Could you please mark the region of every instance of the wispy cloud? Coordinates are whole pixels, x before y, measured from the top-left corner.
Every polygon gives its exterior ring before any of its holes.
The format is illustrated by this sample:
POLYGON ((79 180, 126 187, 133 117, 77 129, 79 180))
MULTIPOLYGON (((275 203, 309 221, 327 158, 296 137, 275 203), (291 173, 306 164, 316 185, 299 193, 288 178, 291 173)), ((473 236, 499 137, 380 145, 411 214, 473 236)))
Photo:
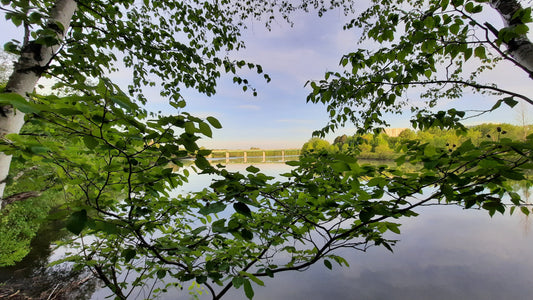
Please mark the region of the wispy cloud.
POLYGON ((257 111, 261 110, 261 107, 257 105, 240 105, 238 106, 237 107, 237 108, 245 110, 250 110, 257 111))
POLYGON ((208 111, 199 111, 197 112, 191 113, 196 117, 204 119, 208 117, 214 117, 218 119, 221 119, 224 115, 224 114, 220 112, 208 111))
POLYGON ((279 120, 275 120, 275 122, 282 123, 299 124, 311 124, 315 122, 313 120, 299 119, 277 119, 279 120))

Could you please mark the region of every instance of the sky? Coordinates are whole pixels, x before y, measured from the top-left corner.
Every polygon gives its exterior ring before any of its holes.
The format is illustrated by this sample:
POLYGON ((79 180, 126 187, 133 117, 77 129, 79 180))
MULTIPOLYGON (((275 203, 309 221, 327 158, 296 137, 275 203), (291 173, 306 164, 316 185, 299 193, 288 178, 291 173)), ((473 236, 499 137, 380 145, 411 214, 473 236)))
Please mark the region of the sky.
MULTIPOLYGON (((248 29, 242 33, 247 48, 236 55, 251 62, 260 64, 273 80, 267 84, 260 74, 243 73, 257 89, 259 95, 254 97, 251 92, 244 93, 240 86, 233 84, 230 76, 222 78, 218 85, 218 93, 211 98, 188 90, 184 93, 187 103, 186 111, 198 117, 214 116, 222 123, 223 129, 214 130, 212 139, 205 138, 200 141, 200 145, 214 149, 247 149, 254 147, 266 149, 299 148, 310 138, 313 131, 322 128, 327 122, 328 113, 323 105, 306 103, 306 98, 310 91, 310 87, 303 87, 308 80, 318 80, 323 78, 326 71, 337 70, 342 55, 358 48, 356 41, 360 38, 361 30, 342 31, 342 27, 348 19, 339 9, 326 13, 321 19, 314 13, 300 13, 293 15, 294 27, 282 21, 273 24, 271 32, 267 30, 261 22, 248 23, 248 29)), ((520 91, 532 96, 531 80, 512 67, 507 65, 492 72, 486 79, 513 90, 520 91)), ((438 109, 460 108, 469 109, 492 106, 495 100, 477 95, 465 95, 464 99, 452 101, 442 101, 438 109)), ((471 123, 494 122, 518 123, 518 114, 516 110, 504 109, 495 114, 489 115, 470 121, 471 123)), ((146 109, 153 111, 161 111, 165 114, 178 113, 154 90, 147 90, 149 102, 146 109)), ((1 17, 0 26, 5 29, 0 32, 0 40, 3 44, 13 38, 20 39, 20 31, 1 17)), ((409 127, 409 115, 385 116, 392 127, 409 127)), ((130 78, 129 70, 122 70, 115 74, 111 74, 111 78, 125 88, 130 78)), ((355 128, 348 126, 326 137, 330 142, 338 135, 355 133, 355 128)))

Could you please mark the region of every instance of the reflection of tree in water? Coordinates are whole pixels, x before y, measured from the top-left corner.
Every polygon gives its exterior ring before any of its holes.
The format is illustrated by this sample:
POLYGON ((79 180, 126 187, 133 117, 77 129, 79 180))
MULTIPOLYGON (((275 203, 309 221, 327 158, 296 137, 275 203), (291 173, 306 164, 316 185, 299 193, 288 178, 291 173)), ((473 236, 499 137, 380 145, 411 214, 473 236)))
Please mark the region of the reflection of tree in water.
POLYGON ((54 299, 58 300, 69 299, 89 299, 94 292, 97 286, 97 281, 92 275, 85 272, 74 271, 66 266, 61 268, 40 268, 33 273, 31 277, 20 277, 16 276, 0 285, 0 298, 19 299, 54 299))
MULTIPOLYGON (((530 199, 531 193, 531 189, 529 188, 523 188, 522 190, 524 198, 528 206, 533 204, 530 199)), ((530 215, 523 215, 524 217, 525 234, 528 234, 531 226, 531 220, 530 215)))
POLYGON ((68 233, 56 222, 51 222, 42 226, 34 239, 32 240, 30 253, 20 262, 13 266, 0 268, 0 299, 62 299, 89 299, 94 292, 97 286, 97 281, 90 273, 73 270, 69 265, 60 265, 53 267, 48 267, 49 259, 53 251, 51 243, 65 237, 68 233))
MULTIPOLYGON (((533 203, 531 199, 532 188, 528 185, 526 181, 521 181, 516 184, 516 190, 520 192, 522 196, 522 200, 524 200, 527 207, 531 210, 533 203)), ((528 235, 532 226, 532 220, 530 217, 530 215, 526 215, 522 213, 520 213, 521 217, 521 221, 524 225, 524 235, 528 235)))

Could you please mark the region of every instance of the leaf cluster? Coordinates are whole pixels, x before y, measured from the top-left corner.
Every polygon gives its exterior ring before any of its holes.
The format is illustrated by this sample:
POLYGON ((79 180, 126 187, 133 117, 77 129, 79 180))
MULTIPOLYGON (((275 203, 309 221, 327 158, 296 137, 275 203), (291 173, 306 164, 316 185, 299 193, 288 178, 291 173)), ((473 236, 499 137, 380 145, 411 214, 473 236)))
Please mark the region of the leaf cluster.
POLYGON ((363 30, 362 43, 368 42, 373 47, 361 48, 344 55, 340 62, 344 72, 328 72, 323 80, 308 82, 313 91, 307 98, 308 102, 325 104, 330 115, 329 123, 314 134, 322 136, 349 122, 354 123, 361 133, 389 125, 384 117, 386 113, 398 114, 411 110, 413 127, 422 129, 437 126, 444 128, 462 128, 462 121, 496 109, 503 103, 513 107, 518 99, 533 104, 527 95, 500 88, 494 83, 478 81, 479 76, 488 72, 502 61, 509 61, 530 76, 530 70, 512 57, 507 48, 513 40, 523 36, 529 29, 531 7, 518 10, 513 20, 515 25, 498 30, 492 25, 484 21, 485 11, 491 9, 487 1, 404 0, 392 2, 372 1, 370 7, 346 25, 345 29, 359 28, 363 30), (497 97, 501 100, 494 107, 485 107, 471 112, 451 110, 436 113, 432 110, 441 100, 461 98, 470 93, 480 93, 497 97))

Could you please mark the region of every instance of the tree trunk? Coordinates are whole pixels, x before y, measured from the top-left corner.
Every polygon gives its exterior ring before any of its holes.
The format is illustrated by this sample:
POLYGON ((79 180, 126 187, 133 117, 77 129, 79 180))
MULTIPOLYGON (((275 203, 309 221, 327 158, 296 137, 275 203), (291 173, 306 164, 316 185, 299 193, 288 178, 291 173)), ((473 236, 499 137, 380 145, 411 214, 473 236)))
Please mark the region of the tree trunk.
MULTIPOLYGON (((533 80, 533 45, 525 34, 521 36, 513 39, 507 43, 509 53, 519 64, 529 71, 529 75, 533 80)), ((506 28, 521 24, 525 24, 520 19, 511 19, 515 13, 523 7, 518 0, 492 0, 491 5, 502 17, 506 28)))
MULTIPOLYGON (((18 62, 15 64, 13 72, 9 79, 5 89, 6 93, 16 93, 24 97, 33 92, 38 81, 43 73, 52 61, 69 26, 73 15, 77 7, 76 0, 57 0, 51 10, 48 25, 48 27, 56 31, 57 35, 58 43, 52 46, 47 46, 30 42, 23 46, 18 62), (62 29, 56 24, 62 24, 62 29)), ((0 106, 0 138, 4 138, 6 134, 15 133, 19 133, 24 123, 24 114, 10 106, 0 106)), ((11 157, 0 152, 0 208, 2 200, 11 161, 11 157)))

